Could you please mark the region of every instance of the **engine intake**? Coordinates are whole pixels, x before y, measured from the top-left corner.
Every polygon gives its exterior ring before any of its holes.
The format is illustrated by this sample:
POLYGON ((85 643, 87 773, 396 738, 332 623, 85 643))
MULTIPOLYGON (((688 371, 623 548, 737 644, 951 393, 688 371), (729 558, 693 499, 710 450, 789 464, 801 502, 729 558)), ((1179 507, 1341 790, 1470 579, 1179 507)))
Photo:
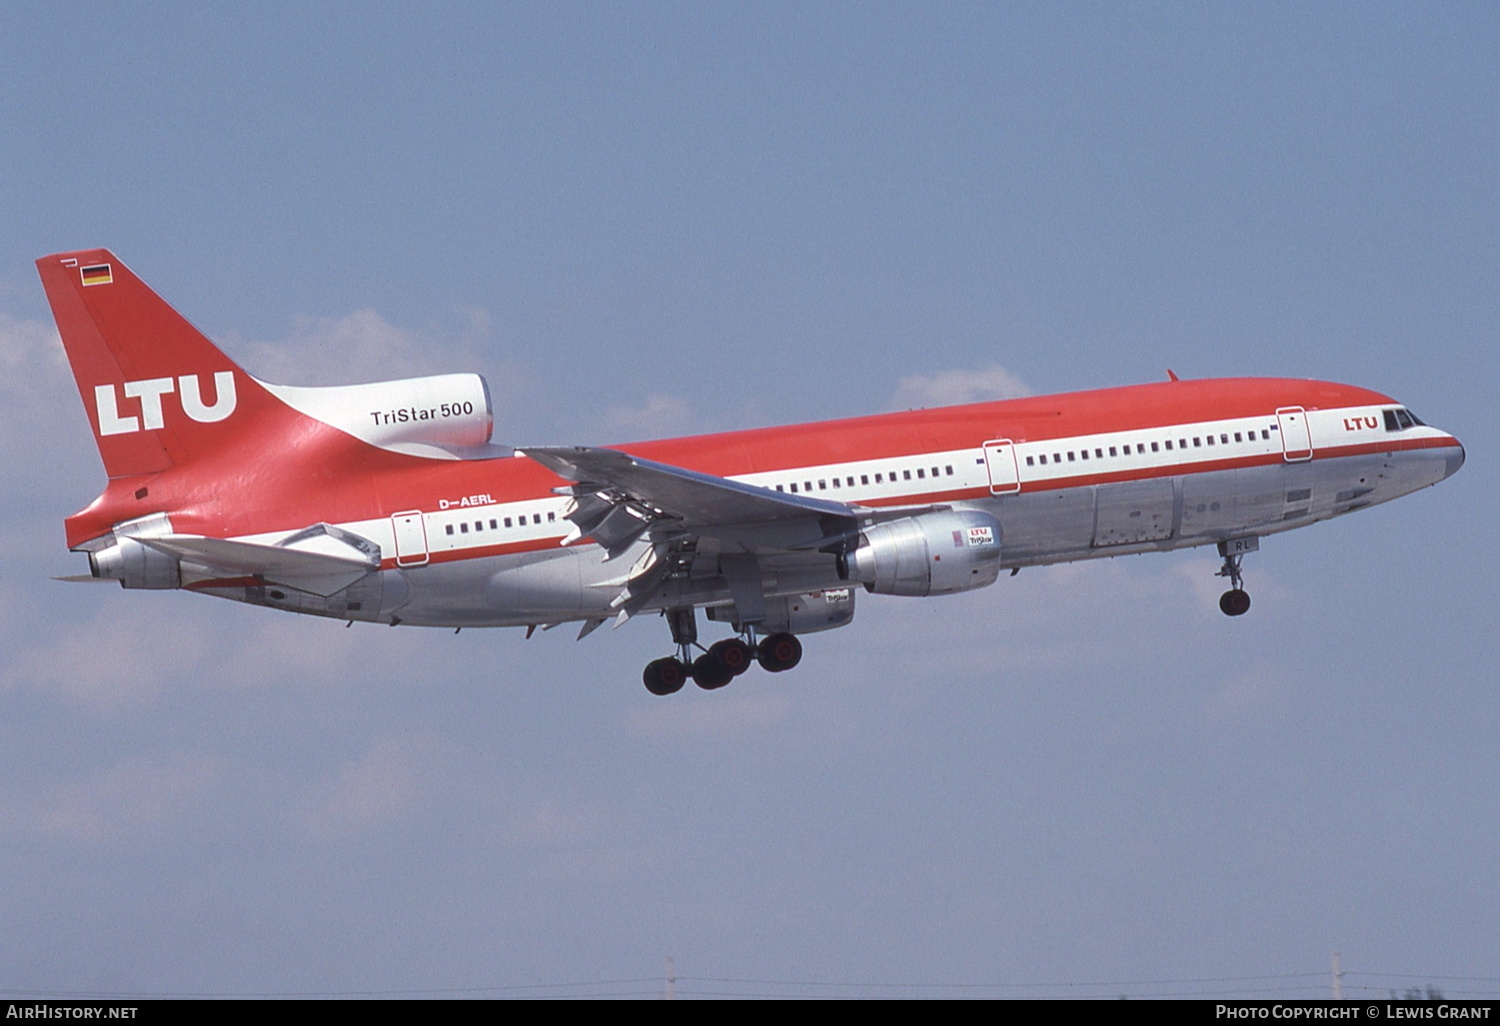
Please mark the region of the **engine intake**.
POLYGON ((840 576, 847 580, 860 582, 872 593, 912 596, 922 596, 960 592, 988 586, 996 580, 1000 571, 1001 525, 992 515, 978 510, 957 510, 926 513, 871 526, 861 533, 857 549, 840 559, 840 576))

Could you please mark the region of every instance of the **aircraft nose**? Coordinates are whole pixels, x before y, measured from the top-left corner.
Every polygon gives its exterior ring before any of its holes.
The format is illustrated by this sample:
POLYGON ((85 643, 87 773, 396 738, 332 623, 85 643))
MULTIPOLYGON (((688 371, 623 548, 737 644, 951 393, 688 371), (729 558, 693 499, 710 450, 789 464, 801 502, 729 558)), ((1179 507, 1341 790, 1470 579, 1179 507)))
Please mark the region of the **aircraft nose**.
POLYGON ((1464 448, 1455 438, 1454 443, 1447 457, 1444 478, 1450 477, 1459 470, 1464 463, 1466 456, 1464 448))

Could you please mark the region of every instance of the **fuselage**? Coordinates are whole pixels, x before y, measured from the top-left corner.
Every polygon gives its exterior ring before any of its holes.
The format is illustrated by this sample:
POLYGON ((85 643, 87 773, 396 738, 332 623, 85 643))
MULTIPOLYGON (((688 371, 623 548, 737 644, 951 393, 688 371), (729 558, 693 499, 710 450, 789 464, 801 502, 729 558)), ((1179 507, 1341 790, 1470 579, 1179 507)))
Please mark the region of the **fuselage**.
MULTIPOLYGON (((1262 537, 1394 499, 1443 479, 1462 465, 1464 449, 1452 435, 1420 423, 1389 396, 1353 386, 1289 379, 1222 379, 1163 383, 622 445, 632 455, 781 492, 835 500, 866 509, 947 507, 986 510, 1001 524, 1001 566, 1013 568, 1262 537)), ((311 523, 329 523, 379 544, 382 571, 333 596, 310 595, 245 578, 184 576, 184 587, 224 597, 335 617, 451 627, 529 625, 603 618, 634 552, 608 562, 595 544, 562 545, 569 532, 564 481, 526 457, 441 462, 351 445, 350 459, 329 461, 323 445, 315 473, 298 467, 295 453, 226 453, 219 468, 197 465, 178 482, 170 470, 151 478, 151 496, 169 509, 174 531, 270 544, 311 523)), ((846 587, 835 555, 808 551, 761 559, 765 595, 792 595, 846 587)), ((729 604, 732 593, 715 568, 721 552, 700 546, 688 571, 664 582, 648 609, 729 604)), ((69 523, 70 540, 81 542, 108 531, 140 484, 124 479, 69 523)))

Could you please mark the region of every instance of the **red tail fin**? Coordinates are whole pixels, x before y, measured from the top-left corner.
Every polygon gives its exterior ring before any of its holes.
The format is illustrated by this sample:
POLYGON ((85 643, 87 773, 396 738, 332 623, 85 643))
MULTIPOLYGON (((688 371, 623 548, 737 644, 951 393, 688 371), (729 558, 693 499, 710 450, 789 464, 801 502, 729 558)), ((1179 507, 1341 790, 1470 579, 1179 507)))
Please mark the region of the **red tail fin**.
POLYGON ((248 414, 280 404, 106 249, 52 255, 38 260, 37 265, 107 473, 111 479, 158 472, 189 461, 221 445, 238 433, 248 414))

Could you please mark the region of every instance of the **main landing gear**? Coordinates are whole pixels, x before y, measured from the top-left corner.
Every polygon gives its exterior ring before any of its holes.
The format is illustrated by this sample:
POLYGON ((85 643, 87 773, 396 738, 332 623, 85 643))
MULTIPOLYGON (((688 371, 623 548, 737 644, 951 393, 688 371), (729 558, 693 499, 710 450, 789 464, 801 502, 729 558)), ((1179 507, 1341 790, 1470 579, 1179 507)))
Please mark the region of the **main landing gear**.
POLYGON ((1243 539, 1219 543, 1218 548, 1224 559, 1223 566, 1215 575, 1228 578, 1231 584, 1231 589, 1222 594, 1219 603, 1220 609, 1227 616, 1236 617, 1247 613, 1251 604, 1251 597, 1242 587, 1243 580, 1241 565, 1244 553, 1258 550, 1258 539, 1243 539))
POLYGON ((655 695, 667 695, 679 691, 690 677, 701 689, 714 690, 722 687, 747 670, 753 661, 769 672, 781 672, 795 667, 802 656, 802 645, 795 636, 786 632, 773 633, 757 642, 753 628, 747 630, 747 637, 724 639, 705 649, 698 645, 694 609, 669 610, 666 614, 679 655, 655 660, 645 667, 643 681, 648 691, 655 695), (692 654, 694 647, 701 652, 695 659, 692 654))

